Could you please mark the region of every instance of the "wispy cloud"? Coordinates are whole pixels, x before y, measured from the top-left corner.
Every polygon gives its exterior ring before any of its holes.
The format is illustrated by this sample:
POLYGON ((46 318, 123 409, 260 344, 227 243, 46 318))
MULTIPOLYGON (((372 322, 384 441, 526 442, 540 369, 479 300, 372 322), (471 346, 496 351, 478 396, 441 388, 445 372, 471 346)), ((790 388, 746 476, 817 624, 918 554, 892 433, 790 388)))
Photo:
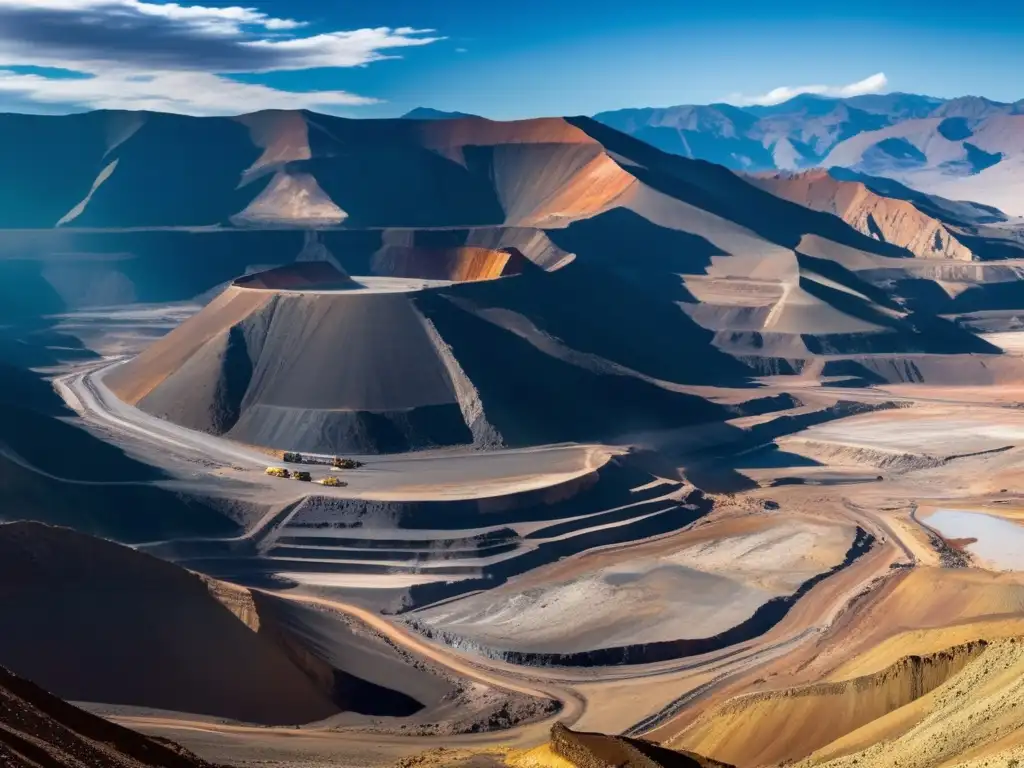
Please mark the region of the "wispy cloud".
POLYGON ((363 66, 395 56, 400 49, 428 45, 443 38, 428 29, 383 27, 304 34, 308 24, 296 19, 276 17, 246 6, 213 7, 141 0, 0 0, 0 92, 43 104, 104 108, 149 109, 202 114, 240 112, 263 108, 292 108, 373 103, 374 99, 337 90, 295 93, 232 79, 229 75, 363 66), (65 70, 81 75, 75 78, 51 77, 31 68, 41 67, 65 70))
POLYGON ((768 106, 782 103, 797 96, 804 94, 811 94, 831 97, 842 98, 882 92, 888 84, 888 80, 885 74, 880 72, 857 82, 844 85, 822 85, 784 86, 776 88, 764 94, 756 96, 745 96, 741 94, 735 94, 729 98, 729 102, 738 104, 768 106))

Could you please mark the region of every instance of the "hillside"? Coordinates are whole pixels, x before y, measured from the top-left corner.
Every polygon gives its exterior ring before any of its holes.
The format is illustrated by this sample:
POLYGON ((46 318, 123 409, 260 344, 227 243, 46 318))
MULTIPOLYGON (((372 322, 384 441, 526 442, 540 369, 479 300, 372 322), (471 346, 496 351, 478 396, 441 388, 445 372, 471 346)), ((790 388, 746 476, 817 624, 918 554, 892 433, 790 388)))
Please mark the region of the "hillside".
POLYGON ((67 529, 30 522, 0 523, 0 607, 5 617, 5 630, 0 639, 0 654, 8 668, 71 701, 87 703, 113 715, 171 713, 182 719, 292 727, 332 718, 336 724, 367 727, 382 718, 395 719, 423 733, 478 731, 545 715, 554 705, 552 701, 467 681, 437 665, 422 661, 357 619, 294 601, 203 576, 151 555, 67 529))
MULTIPOLYGON (((721 411, 684 388, 707 384, 749 386, 751 376, 766 370, 797 372, 816 355, 999 353, 992 347, 944 320, 910 312, 851 270, 909 258, 939 230, 921 218, 888 243, 839 219, 781 200, 717 166, 670 156, 586 118, 495 123, 477 118, 373 124, 366 121, 311 122, 307 115, 273 113, 244 118, 269 154, 252 167, 281 175, 308 166, 333 204, 351 213, 340 230, 318 235, 319 256, 334 265, 314 275, 307 263, 240 277, 198 315, 108 376, 109 385, 122 400, 175 423, 266 447, 319 452, 385 453, 441 446, 518 447, 550 442, 609 440, 628 434, 716 421, 721 411), (374 172, 417 197, 413 176, 445 192, 428 197, 436 215, 405 208, 401 195, 375 198, 373 191, 350 189, 336 150, 312 141, 330 124, 361 163, 379 159, 374 172), (392 225, 381 233, 372 223, 392 225)), ((967 257, 951 243, 940 255, 947 261, 967 257)))
POLYGON ((38 686, 0 667, 0 762, 7 768, 139 768, 214 768, 210 764, 169 741, 152 739, 85 712, 48 693, 38 686))
POLYGON ((0 638, 0 656, 9 670, 34 680, 64 699, 170 710, 268 724, 297 723, 325 717, 339 710, 275 644, 252 630, 229 611, 200 577, 134 550, 65 529, 30 523, 0 524, 0 579, 5 628, 0 638))
POLYGON ((10 202, 0 219, 2 228, 97 227, 197 227, 233 223, 242 226, 345 224, 350 227, 529 225, 543 224, 556 210, 559 218, 582 206, 588 210, 614 198, 628 180, 585 132, 559 119, 504 124, 471 118, 454 122, 426 120, 349 120, 301 112, 263 112, 236 118, 199 118, 151 113, 94 112, 61 117, 6 115, 0 120, 0 131, 21 148, 0 153, 0 166, 9 173, 35 167, 17 183, 6 182, 1 199, 10 202), (59 188, 54 194, 45 194, 50 184, 59 188))
MULTIPOLYGON (((687 424, 716 418, 720 409, 693 396, 660 387, 646 375, 601 360, 573 359, 573 351, 547 341, 542 332, 474 301, 472 292, 463 299, 428 292, 419 294, 369 288, 356 291, 256 292, 239 284, 228 289, 201 313, 129 363, 112 372, 107 381, 121 399, 177 423, 255 444, 318 452, 393 452, 440 445, 477 444, 481 447, 595 439, 628 430, 687 424), (556 407, 554 419, 523 405, 525 396, 556 407), (487 361, 496 353, 506 364, 497 370, 487 361), (603 405, 618 401, 616 411, 605 411, 603 405)), ((740 375, 736 363, 711 347, 693 350, 711 366, 703 375, 740 375)), ((668 342, 685 354, 695 345, 684 314, 664 318, 682 332, 668 342)), ((586 317, 574 317, 553 315, 563 333, 586 333, 586 317)), ((614 355, 619 339, 590 337, 614 355)))
POLYGON ((822 162, 827 166, 842 166, 874 175, 891 177, 923 192, 960 200, 971 200, 996 207, 1014 216, 1023 216, 1021 171, 1024 166, 1024 114, 999 112, 970 116, 934 116, 899 123, 882 129, 863 132, 834 146, 822 162))
POLYGON ((1024 242, 998 226, 1005 219, 1000 212, 980 205, 955 202, 939 197, 916 192, 894 181, 862 174, 835 167, 831 169, 753 175, 748 177, 752 183, 783 198, 807 207, 836 215, 862 233, 878 240, 903 247, 920 258, 960 261, 973 261, 1021 257, 1024 253, 1024 242))

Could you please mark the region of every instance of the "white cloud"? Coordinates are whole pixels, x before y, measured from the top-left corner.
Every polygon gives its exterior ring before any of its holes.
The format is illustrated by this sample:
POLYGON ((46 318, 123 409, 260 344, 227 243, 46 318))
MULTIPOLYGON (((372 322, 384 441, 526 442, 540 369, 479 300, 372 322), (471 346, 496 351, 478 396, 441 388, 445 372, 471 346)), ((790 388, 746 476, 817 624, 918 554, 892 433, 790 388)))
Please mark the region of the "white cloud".
POLYGON ((811 94, 839 98, 844 98, 861 95, 878 93, 884 90, 888 83, 885 73, 877 73, 860 81, 844 85, 834 86, 824 85, 784 86, 776 88, 762 95, 750 97, 737 94, 729 98, 731 102, 746 105, 768 106, 782 103, 802 94, 811 94))
POLYGON ((336 90, 296 94, 265 86, 239 82, 224 75, 357 67, 393 57, 399 49, 428 45, 442 39, 431 30, 383 27, 305 34, 306 21, 276 17, 251 7, 215 7, 143 0, 0 0, 0 92, 42 104, 102 108, 152 109, 199 114, 219 114, 270 108, 302 108, 373 103, 374 99, 336 90), (54 78, 38 72, 18 72, 18 66, 61 68, 81 75, 76 78, 54 78))
POLYGON ((135 15, 160 18, 228 34, 238 34, 244 26, 255 26, 270 30, 288 30, 300 28, 306 24, 295 20, 276 18, 252 8, 234 6, 221 8, 141 0, 0 0, 0 8, 15 12, 26 11, 75 15, 98 13, 114 18, 118 16, 135 15))
POLYGON ((432 30, 374 28, 345 32, 335 32, 308 37, 283 40, 257 40, 240 43, 247 49, 266 53, 268 61, 276 61, 267 71, 295 70, 322 67, 350 67, 359 66, 389 57, 381 52, 389 49, 429 44, 440 38, 422 37, 415 36, 429 34, 432 30))
POLYGON ((321 109, 331 107, 358 106, 376 103, 375 99, 340 91, 289 92, 257 84, 243 83, 209 73, 193 72, 156 72, 142 73, 110 72, 84 78, 55 78, 0 70, 0 105, 5 95, 28 99, 40 105, 80 105, 96 109, 143 110, 201 115, 239 114, 266 109, 321 109))

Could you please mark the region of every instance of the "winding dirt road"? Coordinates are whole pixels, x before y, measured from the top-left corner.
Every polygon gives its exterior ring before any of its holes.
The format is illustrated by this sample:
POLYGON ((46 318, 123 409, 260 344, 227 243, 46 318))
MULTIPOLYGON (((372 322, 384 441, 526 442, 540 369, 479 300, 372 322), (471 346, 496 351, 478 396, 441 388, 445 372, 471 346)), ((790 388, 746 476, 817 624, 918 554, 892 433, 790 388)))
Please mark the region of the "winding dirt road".
MULTIPOLYGON (((893 562, 914 563, 912 551, 876 510, 835 497, 829 505, 834 515, 875 535, 878 544, 848 568, 822 581, 797 603, 783 621, 762 636, 715 653, 647 666, 576 669, 518 667, 463 654, 433 643, 371 611, 336 600, 290 593, 270 592, 276 597, 341 613, 364 623, 406 653, 428 660, 458 676, 490 687, 559 701, 563 709, 555 716, 507 731, 444 738, 444 742, 484 746, 510 743, 527 746, 543 741, 553 720, 586 727, 592 716, 630 734, 666 738, 679 731, 676 719, 750 681, 765 667, 808 652, 827 635, 830 627, 854 599, 864 599, 885 579, 893 562), (642 706, 620 695, 624 689, 643 699, 642 706)), ((262 470, 267 455, 220 438, 188 430, 147 415, 118 401, 102 384, 102 371, 120 362, 115 359, 62 377, 54 384, 68 403, 86 418, 133 439, 146 441, 161 450, 190 457, 198 456, 262 470)), ((438 745, 436 737, 412 737, 340 730, 314 724, 295 730, 207 722, 187 715, 121 714, 111 718, 146 732, 158 732, 198 748, 196 737, 209 747, 210 739, 235 740, 233 748, 242 749, 239 739, 255 738, 258 743, 289 752, 289 745, 306 745, 299 749, 344 751, 353 746, 379 751, 383 763, 409 752, 438 745)))

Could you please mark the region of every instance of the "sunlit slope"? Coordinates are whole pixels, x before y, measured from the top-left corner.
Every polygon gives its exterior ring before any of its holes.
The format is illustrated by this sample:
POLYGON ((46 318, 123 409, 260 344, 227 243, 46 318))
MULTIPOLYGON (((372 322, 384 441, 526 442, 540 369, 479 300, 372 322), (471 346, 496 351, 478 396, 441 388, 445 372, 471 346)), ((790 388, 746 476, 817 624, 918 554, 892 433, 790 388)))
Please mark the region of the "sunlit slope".
POLYGON ((906 248, 917 257, 971 261, 975 256, 942 222, 927 215, 907 201, 879 196, 861 182, 839 180, 823 169, 796 174, 781 174, 751 178, 751 182, 783 198, 815 210, 834 214, 865 235, 906 248))

